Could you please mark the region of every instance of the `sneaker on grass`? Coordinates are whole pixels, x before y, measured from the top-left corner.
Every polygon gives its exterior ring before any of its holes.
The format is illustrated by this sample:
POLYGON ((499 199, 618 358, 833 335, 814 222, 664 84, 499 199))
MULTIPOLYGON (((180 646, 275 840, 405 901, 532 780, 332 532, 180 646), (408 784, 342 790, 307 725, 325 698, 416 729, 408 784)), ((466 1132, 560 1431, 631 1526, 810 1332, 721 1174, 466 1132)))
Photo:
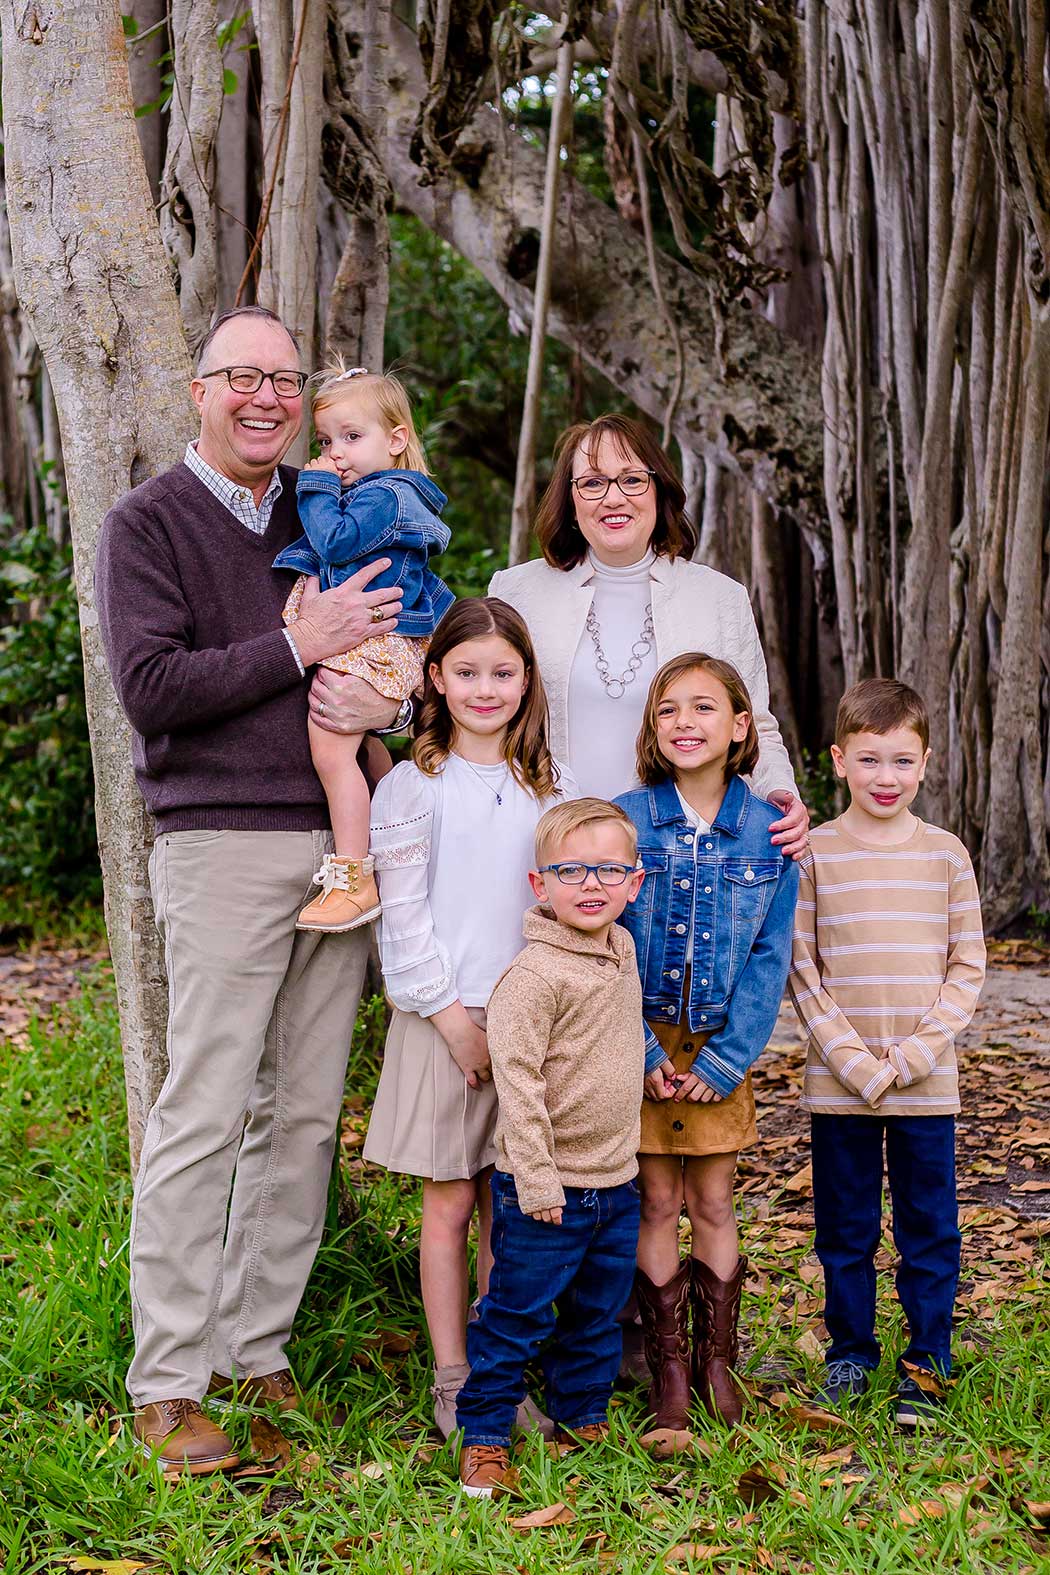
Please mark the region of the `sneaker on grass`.
POLYGON ((841 1359, 828 1362, 824 1384, 814 1397, 814 1405, 828 1409, 854 1405, 869 1388, 869 1375, 865 1367, 849 1360, 841 1359))
POLYGON ((941 1418, 947 1401, 947 1391, 942 1381, 931 1371, 916 1369, 914 1375, 910 1372, 903 1374, 898 1383, 895 1417, 899 1427, 910 1430, 937 1424, 941 1418))

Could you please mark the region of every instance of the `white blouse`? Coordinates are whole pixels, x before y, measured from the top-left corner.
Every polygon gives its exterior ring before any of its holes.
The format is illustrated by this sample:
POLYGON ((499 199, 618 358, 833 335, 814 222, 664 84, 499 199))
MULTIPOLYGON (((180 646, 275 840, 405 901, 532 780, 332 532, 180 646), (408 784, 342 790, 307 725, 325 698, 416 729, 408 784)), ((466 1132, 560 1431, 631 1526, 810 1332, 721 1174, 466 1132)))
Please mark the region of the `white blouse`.
MULTIPOLYGON (((574 655, 568 687, 568 729, 570 766, 583 794, 610 799, 636 785, 636 742, 650 685, 658 667, 654 636, 632 681, 615 698, 609 694, 597 671, 595 646, 589 631, 585 630, 574 655)), ((587 561, 593 573, 593 599, 591 605, 610 675, 617 680, 628 668, 634 645, 639 645, 652 597, 651 569, 655 556, 651 549, 637 563, 624 567, 610 567, 588 552, 587 561)))
POLYGON ((539 818, 553 803, 578 796, 576 784, 563 769, 556 797, 541 801, 519 786, 506 765, 478 766, 452 753, 439 774, 429 777, 408 761, 398 764, 378 785, 372 803, 370 850, 374 858, 382 905, 378 942, 386 987, 396 1008, 428 1017, 459 1000, 466 1007, 486 1007, 493 986, 523 944, 522 923, 525 910, 535 902, 526 875, 534 863, 534 833, 539 818))

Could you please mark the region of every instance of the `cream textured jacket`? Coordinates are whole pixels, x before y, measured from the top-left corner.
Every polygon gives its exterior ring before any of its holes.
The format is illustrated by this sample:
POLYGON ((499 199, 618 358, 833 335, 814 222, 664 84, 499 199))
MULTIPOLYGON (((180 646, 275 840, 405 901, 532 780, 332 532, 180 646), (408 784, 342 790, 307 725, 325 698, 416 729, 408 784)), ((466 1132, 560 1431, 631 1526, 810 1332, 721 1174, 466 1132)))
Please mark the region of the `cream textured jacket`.
MULTIPOLYGON (((658 664, 694 650, 728 661, 740 672, 751 696, 762 753, 750 784, 761 798, 780 788, 797 794, 791 762, 770 709, 766 664, 748 595, 742 584, 704 565, 688 560, 658 556, 651 568, 653 621, 658 664)), ((556 759, 568 759, 568 689, 571 669, 593 595, 593 570, 586 561, 564 572, 539 559, 494 574, 488 593, 507 602, 522 615, 530 632, 550 705, 550 747, 556 759)))

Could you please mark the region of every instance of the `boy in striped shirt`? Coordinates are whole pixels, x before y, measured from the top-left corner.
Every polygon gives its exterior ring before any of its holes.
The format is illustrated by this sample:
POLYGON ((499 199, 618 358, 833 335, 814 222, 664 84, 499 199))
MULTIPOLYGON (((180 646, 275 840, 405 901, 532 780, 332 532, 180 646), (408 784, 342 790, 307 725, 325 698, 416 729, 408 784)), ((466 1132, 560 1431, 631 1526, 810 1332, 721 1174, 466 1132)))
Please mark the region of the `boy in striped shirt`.
POLYGON ((865 1391, 881 1354, 875 1334, 875 1253, 880 1241, 884 1139, 896 1245, 900 1255, 896 1289, 908 1322, 909 1343, 898 1363, 897 1422, 907 1428, 935 1418, 951 1368, 950 1334, 960 1255, 955 1179, 954 1118, 960 1107, 954 1039, 973 1016, 985 973, 985 949, 978 892, 968 851, 953 834, 919 820, 911 811, 930 756, 928 713, 918 693, 893 679, 870 679, 849 688, 839 706, 832 757, 837 775, 847 782, 851 804, 841 816, 815 829, 800 873, 790 990, 809 1043, 802 1105, 811 1115, 816 1249, 825 1278, 825 1321, 831 1338, 821 1404, 852 1403, 865 1391))

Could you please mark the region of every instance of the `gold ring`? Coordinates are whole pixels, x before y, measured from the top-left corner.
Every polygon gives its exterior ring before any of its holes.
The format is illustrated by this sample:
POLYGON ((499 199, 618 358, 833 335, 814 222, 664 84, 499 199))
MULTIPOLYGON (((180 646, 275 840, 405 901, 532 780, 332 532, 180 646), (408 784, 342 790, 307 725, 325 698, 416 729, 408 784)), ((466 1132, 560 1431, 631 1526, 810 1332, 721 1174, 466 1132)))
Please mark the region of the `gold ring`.
POLYGON ((371 612, 371 620, 374 624, 385 620, 385 611, 383 607, 379 606, 374 606, 371 612))

